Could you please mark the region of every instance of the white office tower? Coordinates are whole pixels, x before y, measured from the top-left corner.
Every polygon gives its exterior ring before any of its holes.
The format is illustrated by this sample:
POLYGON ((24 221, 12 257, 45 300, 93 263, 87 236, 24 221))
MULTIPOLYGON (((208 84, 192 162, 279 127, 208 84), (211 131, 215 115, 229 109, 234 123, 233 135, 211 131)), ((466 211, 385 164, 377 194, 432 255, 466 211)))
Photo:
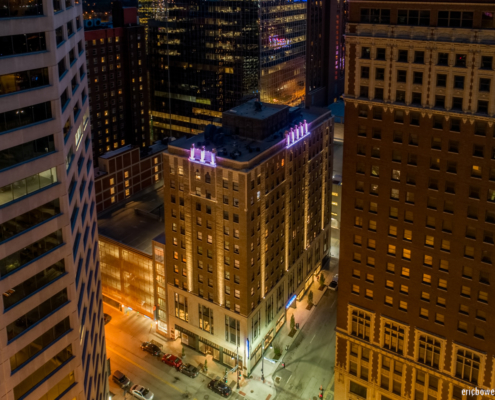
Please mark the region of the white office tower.
POLYGON ((0 5, 0 319, 0 400, 108 399, 104 327, 101 294, 92 156, 85 56, 82 2, 51 0, 1 0, 0 5))

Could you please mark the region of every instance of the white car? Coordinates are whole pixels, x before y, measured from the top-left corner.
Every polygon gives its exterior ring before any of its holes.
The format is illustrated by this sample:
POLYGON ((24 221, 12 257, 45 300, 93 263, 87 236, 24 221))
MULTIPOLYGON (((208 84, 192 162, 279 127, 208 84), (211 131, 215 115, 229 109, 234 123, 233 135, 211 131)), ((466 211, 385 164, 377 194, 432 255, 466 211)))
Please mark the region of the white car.
POLYGON ((151 392, 146 388, 140 385, 135 385, 131 388, 130 393, 136 398, 142 400, 151 400, 154 398, 154 394, 151 392))
POLYGON ((333 278, 329 285, 329 289, 335 291, 337 291, 338 287, 338 274, 335 274, 333 278))

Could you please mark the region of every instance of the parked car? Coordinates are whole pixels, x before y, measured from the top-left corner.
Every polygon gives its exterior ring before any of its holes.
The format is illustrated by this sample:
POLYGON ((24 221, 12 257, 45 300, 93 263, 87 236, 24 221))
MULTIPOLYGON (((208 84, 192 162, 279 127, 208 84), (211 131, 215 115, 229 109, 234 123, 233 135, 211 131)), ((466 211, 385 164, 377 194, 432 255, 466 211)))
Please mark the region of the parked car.
POLYGON ((166 364, 174 367, 178 370, 180 370, 182 366, 182 360, 178 357, 175 356, 171 354, 165 354, 162 359, 162 362, 166 363, 166 364))
POLYGON ((337 291, 338 287, 338 274, 335 274, 331 281, 329 285, 329 289, 335 291, 337 291))
POLYGON ((225 383, 223 381, 219 380, 213 380, 208 384, 208 388, 220 395, 225 397, 229 397, 232 392, 231 388, 225 383))
POLYGON ((141 346, 142 351, 146 351, 154 356, 160 355, 161 351, 159 347, 157 345, 147 342, 143 342, 141 346))
POLYGON ((123 373, 117 370, 113 373, 112 378, 112 380, 117 384, 121 387, 120 388, 124 389, 130 385, 131 383, 130 379, 126 377, 123 373))
POLYGON ((195 378, 197 375, 198 377, 199 372, 198 368, 197 368, 192 365, 188 363, 184 364, 182 364, 181 372, 186 375, 192 378, 195 378))
POLYGON ((131 388, 130 392, 132 396, 141 400, 151 400, 154 398, 154 394, 148 389, 140 385, 135 385, 131 388))

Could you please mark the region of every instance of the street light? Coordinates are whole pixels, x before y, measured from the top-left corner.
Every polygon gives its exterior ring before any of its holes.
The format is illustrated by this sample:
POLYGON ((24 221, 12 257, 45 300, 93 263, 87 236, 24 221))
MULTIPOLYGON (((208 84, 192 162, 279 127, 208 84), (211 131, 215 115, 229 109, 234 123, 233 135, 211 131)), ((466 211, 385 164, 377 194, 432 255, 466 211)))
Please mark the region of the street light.
POLYGON ((261 354, 262 361, 262 366, 261 370, 262 374, 261 378, 263 383, 265 382, 264 373, 264 340, 263 338, 262 347, 262 356, 261 354))

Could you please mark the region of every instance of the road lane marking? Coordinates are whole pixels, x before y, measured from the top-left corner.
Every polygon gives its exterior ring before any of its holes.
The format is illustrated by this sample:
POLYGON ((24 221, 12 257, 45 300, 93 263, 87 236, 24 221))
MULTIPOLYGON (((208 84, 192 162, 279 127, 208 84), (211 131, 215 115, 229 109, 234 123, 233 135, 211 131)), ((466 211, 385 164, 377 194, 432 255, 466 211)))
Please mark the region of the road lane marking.
POLYGON ((333 307, 336 301, 336 298, 330 307, 330 308, 334 308, 333 307))
MULTIPOLYGON (((123 355, 119 352, 107 346, 108 350, 112 351, 113 352, 125 360, 136 366, 145 372, 162 382, 179 392, 179 393, 184 394, 186 393, 174 385, 156 375, 130 359, 123 355)), ((195 397, 194 400, 198 400, 195 397)))
POLYGON ((316 335, 316 333, 311 340, 310 343, 311 344, 314 339, 316 335))
POLYGON ((292 375, 288 378, 287 383, 288 384, 293 375, 292 375))

